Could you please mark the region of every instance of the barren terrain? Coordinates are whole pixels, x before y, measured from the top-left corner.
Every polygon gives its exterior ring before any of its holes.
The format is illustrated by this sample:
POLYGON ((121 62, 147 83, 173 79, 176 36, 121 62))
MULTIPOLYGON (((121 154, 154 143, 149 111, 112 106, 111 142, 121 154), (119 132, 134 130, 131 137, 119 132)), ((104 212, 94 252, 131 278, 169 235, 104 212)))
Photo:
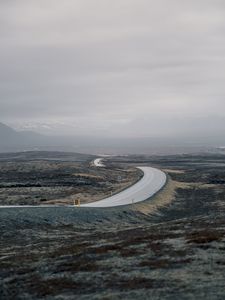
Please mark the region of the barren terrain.
POLYGON ((0 205, 14 205, 18 204, 22 205, 55 204, 74 204, 75 199, 79 199, 82 204, 102 199, 112 194, 117 193, 122 190, 138 181, 142 175, 141 171, 134 168, 122 168, 113 167, 109 169, 105 168, 97 168, 91 163, 93 157, 84 155, 80 157, 76 155, 64 155, 57 153, 47 154, 34 152, 33 154, 29 152, 27 158, 23 156, 10 156, 0 155, 0 205))
POLYGON ((11 209, 0 210, 0 229, 1 243, 0 247, 1 263, 0 299, 7 299, 196 299, 224 299, 225 295, 225 186, 224 155, 180 155, 178 156, 157 157, 137 156, 112 158, 108 164, 112 168, 129 168, 136 165, 150 165, 167 170, 170 178, 167 187, 154 198, 137 205, 120 208, 100 209, 67 208, 26 210, 21 208, 16 212, 11 209))

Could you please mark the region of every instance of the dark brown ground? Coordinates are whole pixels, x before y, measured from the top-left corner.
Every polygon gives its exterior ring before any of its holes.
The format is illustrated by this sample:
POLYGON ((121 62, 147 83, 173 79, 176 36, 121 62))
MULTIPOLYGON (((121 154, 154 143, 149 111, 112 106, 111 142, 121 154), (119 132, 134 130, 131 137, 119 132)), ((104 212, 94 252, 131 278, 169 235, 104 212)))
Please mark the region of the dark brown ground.
POLYGON ((99 200, 118 192, 131 185, 140 179, 142 175, 141 171, 134 168, 122 168, 113 167, 109 169, 105 168, 97 168, 91 163, 94 157, 83 155, 79 160, 75 154, 69 157, 60 155, 59 153, 47 154, 46 155, 35 152, 29 154, 28 158, 21 156, 6 157, 0 154, 0 205, 14 205, 18 204, 22 205, 57 204, 74 204, 74 199, 79 199, 81 203, 86 203, 99 200))
MULTIPOLYGON (((116 163, 120 162, 121 166, 129 164, 141 164, 158 166, 167 170, 176 190, 173 201, 151 213, 147 214, 147 208, 151 201, 145 203, 145 210, 140 206, 129 207, 116 210, 99 210, 99 220, 82 224, 70 221, 64 214, 65 220, 57 223, 50 222, 50 216, 47 223, 38 223, 22 219, 22 215, 13 217, 9 221, 1 211, 0 233, 1 231, 0 262, 1 269, 0 298, 5 299, 184 299, 225 299, 225 189, 224 185, 225 175, 225 156, 213 155, 199 155, 195 156, 178 156, 157 158, 143 157, 115 158, 116 163)), ((77 214, 82 218, 83 210, 79 210, 77 214)), ((97 212, 93 210, 95 217, 97 212)))

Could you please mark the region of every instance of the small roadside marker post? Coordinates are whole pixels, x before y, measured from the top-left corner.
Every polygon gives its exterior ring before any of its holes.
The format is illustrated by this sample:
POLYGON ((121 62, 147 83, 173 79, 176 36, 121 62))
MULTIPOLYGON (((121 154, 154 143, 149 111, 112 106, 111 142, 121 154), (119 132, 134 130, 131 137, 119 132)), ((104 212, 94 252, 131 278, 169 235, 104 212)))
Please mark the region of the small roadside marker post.
POLYGON ((75 199, 74 202, 74 206, 79 206, 80 208, 80 199, 75 199))

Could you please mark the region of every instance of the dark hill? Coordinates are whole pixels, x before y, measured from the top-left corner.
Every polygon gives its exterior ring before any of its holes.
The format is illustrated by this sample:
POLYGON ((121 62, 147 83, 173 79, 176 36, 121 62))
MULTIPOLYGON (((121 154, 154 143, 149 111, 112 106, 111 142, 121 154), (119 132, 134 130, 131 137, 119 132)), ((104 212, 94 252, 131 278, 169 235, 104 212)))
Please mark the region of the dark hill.
POLYGON ((0 123, 0 148, 13 146, 14 145, 18 144, 18 143, 20 140, 20 134, 16 132, 16 131, 2 123, 0 123))
POLYGON ((2 123, 0 123, 0 152, 8 151, 21 150, 26 150, 26 148, 34 147, 38 146, 42 144, 46 138, 34 132, 26 131, 19 132, 6 125, 2 123))

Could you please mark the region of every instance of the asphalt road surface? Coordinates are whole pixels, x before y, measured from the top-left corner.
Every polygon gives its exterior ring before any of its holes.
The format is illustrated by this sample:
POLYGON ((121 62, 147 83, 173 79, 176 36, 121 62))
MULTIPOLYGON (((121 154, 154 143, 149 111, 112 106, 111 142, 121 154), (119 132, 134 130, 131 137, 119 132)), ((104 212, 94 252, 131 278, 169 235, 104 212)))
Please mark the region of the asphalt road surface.
POLYGON ((93 161, 95 162, 93 162, 96 167, 104 167, 106 166, 102 163, 102 159, 104 158, 98 158, 93 161))
MULTIPOLYGON (((167 178, 165 173, 157 169, 150 167, 137 167, 143 171, 144 175, 141 180, 132 186, 117 194, 99 201, 81 205, 81 207, 113 207, 132 204, 146 200, 150 198, 158 192, 166 183, 167 178)), ((32 208, 39 207, 57 207, 57 205, 40 205, 36 206, 28 205, 12 205, 10 206, 0 206, 0 208, 6 208, 29 207, 34 207, 32 208)), ((97 167, 104 167, 105 165, 101 162, 102 158, 99 158, 94 161, 94 165, 97 167)), ((74 207, 73 205, 67 205, 67 207, 74 207)))
POLYGON ((165 173, 157 169, 150 167, 139 167, 144 173, 143 178, 135 184, 129 188, 117 194, 102 200, 82 205, 82 207, 111 207, 131 204, 143 201, 148 199, 157 193, 166 183, 167 178, 165 173))

